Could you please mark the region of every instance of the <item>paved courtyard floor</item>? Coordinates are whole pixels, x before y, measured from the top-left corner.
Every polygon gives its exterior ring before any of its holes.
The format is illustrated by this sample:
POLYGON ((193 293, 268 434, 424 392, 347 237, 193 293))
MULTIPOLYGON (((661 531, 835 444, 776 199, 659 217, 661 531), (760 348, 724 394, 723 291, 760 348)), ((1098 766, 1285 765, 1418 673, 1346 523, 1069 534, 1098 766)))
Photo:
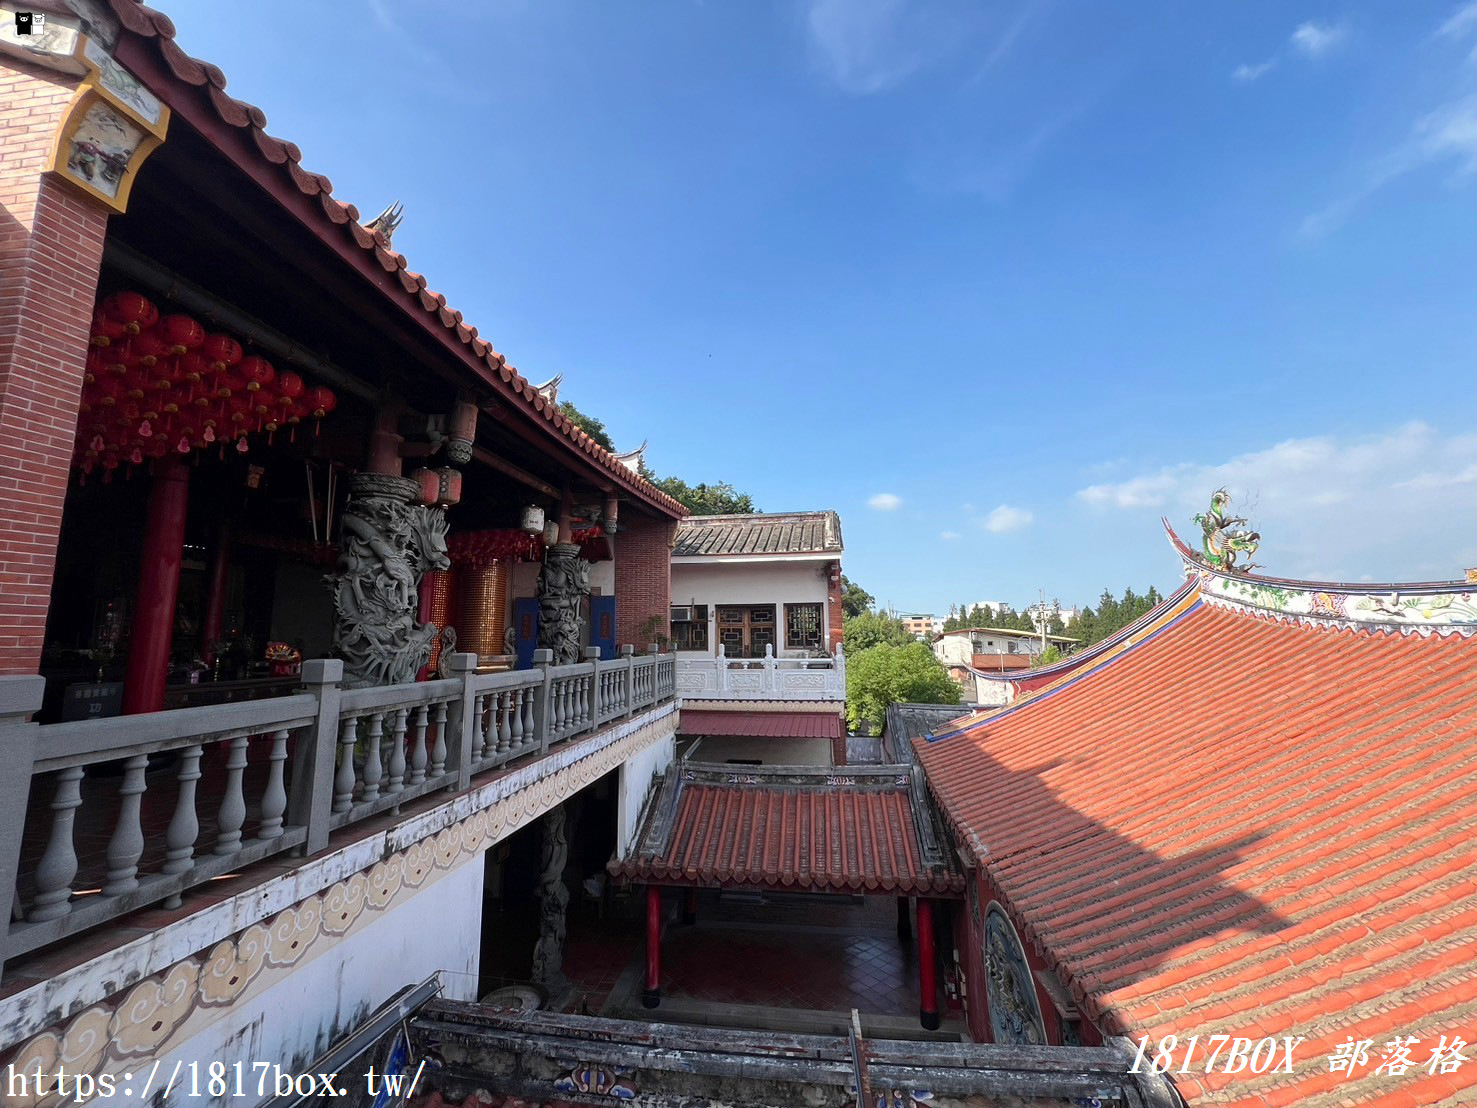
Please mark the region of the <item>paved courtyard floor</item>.
MULTIPOLYGON (((611 903, 601 918, 572 910, 563 968, 575 987, 562 998, 561 1009, 637 1019, 841 1034, 853 1008, 862 1014, 865 1033, 933 1038, 918 1027, 918 974, 915 942, 897 939, 895 899, 777 895, 761 898, 735 898, 707 890, 699 895, 696 924, 684 926, 679 913, 666 924, 662 946, 662 1003, 655 1011, 641 1007, 645 960, 643 897, 611 903)), ((936 1037, 958 1039, 963 1023, 949 1017, 942 994, 937 999, 945 1021, 936 1037)), ((678 905, 674 894, 667 908, 678 905)))

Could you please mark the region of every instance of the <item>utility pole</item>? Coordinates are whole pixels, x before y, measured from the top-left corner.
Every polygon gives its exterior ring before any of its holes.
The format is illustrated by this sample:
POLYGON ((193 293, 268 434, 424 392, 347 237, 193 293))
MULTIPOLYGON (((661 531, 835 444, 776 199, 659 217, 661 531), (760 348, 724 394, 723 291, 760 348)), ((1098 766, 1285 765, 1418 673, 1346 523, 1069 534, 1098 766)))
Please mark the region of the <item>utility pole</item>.
POLYGON ((1047 625, 1045 603, 1044 588, 1040 590, 1040 605, 1038 609, 1038 617, 1040 621, 1041 643, 1041 650, 1043 654, 1047 648, 1047 625))

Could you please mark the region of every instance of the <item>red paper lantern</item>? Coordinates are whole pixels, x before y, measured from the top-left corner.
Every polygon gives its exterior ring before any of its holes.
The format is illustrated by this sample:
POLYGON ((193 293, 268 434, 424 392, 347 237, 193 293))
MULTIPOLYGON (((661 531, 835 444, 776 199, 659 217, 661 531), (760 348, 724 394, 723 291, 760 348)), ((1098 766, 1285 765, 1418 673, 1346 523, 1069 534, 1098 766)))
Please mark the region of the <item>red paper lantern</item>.
POLYGON ((121 292, 108 297, 103 303, 103 313, 111 319, 123 325, 129 335, 136 335, 143 329, 153 326, 159 320, 159 313, 154 304, 137 292, 121 292))
POLYGON ((239 344, 228 335, 217 333, 213 333, 206 336, 199 349, 200 353, 217 373, 238 365, 242 359, 243 351, 239 344))
POLYGON ((155 328, 143 331, 129 341, 132 354, 139 364, 146 366, 154 366, 163 358, 167 358, 171 350, 155 328))
POLYGON ((336 408, 336 395, 325 386, 316 386, 308 390, 305 398, 310 408, 310 414, 316 419, 322 419, 336 408))
POLYGON ((244 391, 246 382, 234 374, 223 372, 217 376, 215 383, 215 396, 222 399, 228 399, 244 391))
POLYGON ((104 356, 109 372, 120 375, 124 375, 140 364, 138 355, 134 350, 132 338, 124 338, 110 345, 104 356))
POLYGON ((105 347, 128 333, 124 324, 107 316, 99 306, 94 313, 90 329, 90 344, 96 347, 105 347))
POLYGON ((201 346, 206 336, 204 329, 197 321, 187 315, 173 314, 164 317, 160 320, 157 331, 161 339, 169 348, 169 352, 175 355, 183 355, 201 346))
POLYGON ((271 385, 276 375, 274 367, 267 360, 252 354, 242 359, 237 370, 246 383, 246 389, 251 392, 255 392, 266 386, 271 385))

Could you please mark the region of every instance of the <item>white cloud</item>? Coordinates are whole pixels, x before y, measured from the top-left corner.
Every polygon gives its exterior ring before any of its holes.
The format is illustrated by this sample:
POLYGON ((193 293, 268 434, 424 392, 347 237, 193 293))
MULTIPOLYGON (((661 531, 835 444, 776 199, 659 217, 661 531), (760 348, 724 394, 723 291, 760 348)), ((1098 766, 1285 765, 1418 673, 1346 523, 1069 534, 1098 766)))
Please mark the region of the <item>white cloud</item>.
POLYGON ((1340 47, 1347 37, 1347 28, 1336 24, 1320 24, 1310 21, 1302 24, 1294 30, 1289 39, 1293 48, 1308 57, 1316 59, 1327 55, 1340 47))
POLYGON ((1477 28, 1477 0, 1472 1, 1457 9, 1438 30, 1438 36, 1450 38, 1459 38, 1477 28))
POLYGON ((909 0, 808 0, 805 12, 807 38, 813 62, 820 73, 843 91, 859 97, 885 92, 900 85, 916 73, 952 57, 967 60, 980 56, 970 81, 978 81, 1010 54, 1035 16, 1035 5, 1026 4, 1017 9, 1014 19, 1005 19, 1005 9, 965 3, 932 4, 909 0))
POLYGON ((996 534, 1004 534, 1020 530, 1030 525, 1034 518, 1030 511, 1005 505, 1001 505, 990 512, 982 522, 985 529, 996 534))
POLYGON ((1253 64, 1240 64, 1232 73, 1233 80, 1243 83, 1249 83, 1255 81, 1275 66, 1275 59, 1270 59, 1261 63, 1253 64))
POLYGON ((868 499, 867 503, 870 508, 881 511, 893 511, 900 507, 903 502, 902 498, 892 493, 876 493, 868 499))
POLYGON ((945 530, 939 534, 939 539, 943 541, 957 541, 963 537, 959 532, 945 530))
POLYGON ((1352 578, 1371 569, 1382 579, 1454 578, 1470 563, 1471 519, 1477 507, 1477 434, 1445 434, 1416 421, 1378 434, 1360 437, 1330 435, 1292 439, 1220 462, 1183 462, 1114 483, 1090 485, 1077 493, 1078 499, 1099 511, 1164 514, 1187 541, 1193 541, 1191 517, 1206 508, 1212 491, 1225 485, 1233 495, 1233 509, 1260 531, 1264 543, 1256 558, 1272 574, 1313 579, 1352 578))
POLYGON ((1299 229, 1304 236, 1316 238, 1334 229, 1345 221, 1361 203, 1396 179, 1428 166, 1457 160, 1456 179, 1462 179, 1477 173, 1477 94, 1467 94, 1443 104, 1416 121, 1409 139, 1400 146, 1388 152, 1367 171, 1365 179, 1359 186, 1303 220, 1299 229))

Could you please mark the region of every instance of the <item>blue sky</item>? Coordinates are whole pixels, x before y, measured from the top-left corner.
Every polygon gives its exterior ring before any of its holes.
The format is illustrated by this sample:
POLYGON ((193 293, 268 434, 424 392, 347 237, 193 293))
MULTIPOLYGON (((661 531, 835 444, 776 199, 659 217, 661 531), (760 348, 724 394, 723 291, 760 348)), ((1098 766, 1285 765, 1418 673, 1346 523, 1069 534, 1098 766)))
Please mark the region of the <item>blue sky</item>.
POLYGON ((407 211, 395 245, 528 377, 565 373, 565 396, 604 421, 622 449, 650 439, 649 461, 660 473, 736 484, 767 510, 833 507, 843 515, 847 574, 899 609, 927 611, 981 599, 1091 601, 1105 588, 1173 587, 1178 569, 1157 522, 1165 514, 1184 532, 1215 486, 1227 484, 1265 537, 1258 560, 1270 574, 1361 580, 1452 578, 1477 562, 1477 387, 1477 2, 1387 4, 958 2, 879 0, 413 3, 162 2, 185 49, 224 68, 233 94, 253 102, 366 217, 397 198, 407 211))

